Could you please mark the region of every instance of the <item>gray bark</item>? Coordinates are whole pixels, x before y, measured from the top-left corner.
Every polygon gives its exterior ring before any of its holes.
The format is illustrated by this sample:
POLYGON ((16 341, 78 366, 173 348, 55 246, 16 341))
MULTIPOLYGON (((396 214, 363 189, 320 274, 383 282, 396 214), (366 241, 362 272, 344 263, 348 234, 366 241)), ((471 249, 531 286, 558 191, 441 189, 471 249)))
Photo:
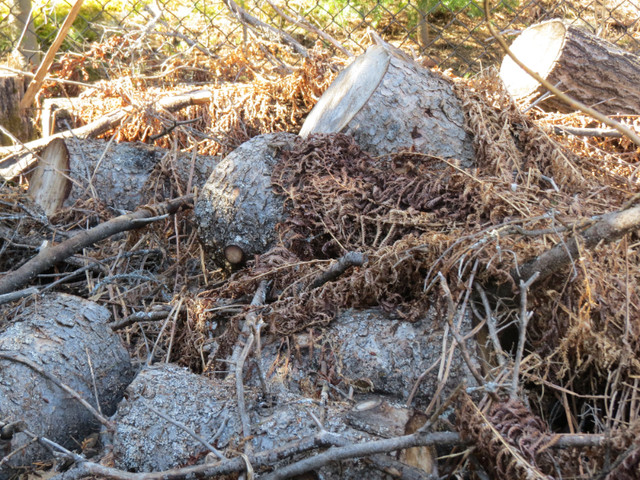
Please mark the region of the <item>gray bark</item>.
MULTIPOLYGON (((18 354, 34 363, 80 394, 83 399, 96 408, 94 388, 99 399, 102 413, 107 416, 112 414, 132 376, 130 359, 118 336, 109 329, 110 314, 105 308, 81 298, 63 294, 56 294, 39 298, 26 305, 18 316, 4 323, 0 336, 0 350, 4 354, 18 354)), ((98 430, 99 423, 85 407, 39 373, 22 364, 12 360, 0 359, 0 419, 5 422, 24 421, 28 430, 35 434, 44 436, 69 448, 74 448, 91 433, 98 430)), ((9 465, 28 465, 35 461, 51 458, 49 451, 39 446, 32 446, 11 457, 9 465)), ((11 440, 7 453, 18 449, 31 439, 23 433, 17 433, 11 440)), ((6 465, 0 471, 0 478, 6 478, 11 471, 6 465)))
MULTIPOLYGON (((565 93, 607 115, 640 113, 640 58, 580 28, 565 24, 558 19, 537 24, 525 30, 510 47, 512 51, 522 62, 565 93)), ((543 94, 547 91, 514 63, 509 57, 505 57, 501 66, 500 75, 509 93, 517 98, 543 94)), ((568 105, 552 96, 539 104, 546 109, 567 112, 573 111, 568 105)))
MULTIPOLYGON (((199 456, 204 460, 205 447, 181 428, 154 413, 152 409, 160 411, 173 420, 183 424, 223 452, 228 446, 237 450, 242 438, 233 383, 218 379, 208 379, 171 364, 160 364, 142 371, 128 389, 126 399, 122 401, 114 418, 117 427, 112 439, 116 466, 131 471, 159 471, 185 464, 189 459, 199 456)), ((309 414, 310 410, 319 418, 323 416, 323 408, 311 399, 285 391, 275 393, 269 406, 256 389, 248 389, 246 393, 252 432, 250 441, 254 452, 273 449, 317 433, 317 427, 309 414)), ((348 407, 341 401, 329 406, 326 412, 325 426, 329 431, 338 432, 346 439, 356 441, 371 439, 370 435, 345 426, 343 417, 348 407)), ((338 467, 328 467, 323 470, 326 479, 360 479, 364 470, 374 474, 373 479, 385 478, 368 467, 352 468, 353 472, 343 477, 338 467)))
MULTIPOLYGON (((69 206, 79 199, 96 198, 118 211, 125 210, 131 211, 148 202, 153 192, 151 188, 145 189, 145 185, 153 171, 165 157, 171 159, 169 164, 175 167, 175 175, 186 187, 190 173, 193 157, 191 153, 173 152, 168 150, 139 143, 110 143, 105 140, 89 139, 64 139, 69 153, 69 175, 72 181, 72 187, 64 205, 69 206)), ((201 187, 220 159, 212 156, 196 155, 193 175, 192 186, 201 187)), ((32 154, 26 154, 18 163, 34 163, 27 158, 32 154)))
POLYGON ((202 243, 210 248, 214 261, 220 264, 226 261, 237 263, 254 255, 262 253, 270 248, 276 240, 275 225, 284 219, 284 200, 272 191, 271 172, 278 159, 280 150, 292 148, 297 136, 286 133, 274 133, 255 137, 242 145, 228 155, 214 170, 202 190, 195 207, 195 213, 199 226, 199 233, 202 243))
POLYGON ((160 471, 183 465, 189 458, 207 450, 204 446, 182 429, 157 415, 150 408, 156 409, 170 418, 185 425, 209 442, 213 442, 212 436, 222 427, 216 442, 217 448, 224 449, 236 434, 237 424, 234 412, 235 401, 233 391, 228 386, 216 385, 204 377, 192 373, 186 369, 170 364, 162 364, 144 369, 128 388, 126 397, 120 404, 114 419, 116 429, 112 439, 116 467, 131 471, 160 471))
MULTIPOLYGON (((327 362, 331 359, 337 362, 335 369, 341 381, 337 386, 346 391, 352 386, 356 392, 373 392, 394 397, 399 401, 406 401, 418 377, 430 366, 448 355, 448 350, 454 341, 450 333, 447 337, 447 352, 442 353, 445 318, 439 319, 435 311, 425 312, 425 318, 418 322, 411 323, 395 318, 376 309, 362 311, 348 310, 339 315, 320 336, 314 338, 305 333, 296 334, 292 339, 295 350, 303 353, 290 352, 290 359, 274 345, 264 346, 262 371, 285 371, 277 362, 288 365, 286 377, 276 379, 278 383, 295 392, 316 379, 309 377, 309 373, 317 371, 321 362, 327 362)), ((476 384, 460 354, 456 351, 451 359, 450 371, 441 394, 443 399, 463 381, 472 386, 476 384)), ((440 382, 439 370, 436 366, 422 381, 415 399, 417 405, 426 406, 436 394, 440 382)), ((468 332, 471 328, 470 322, 466 317, 461 328, 468 332)), ((473 352, 474 346, 471 340, 466 347, 473 352)))
POLYGON ((314 133, 345 133, 353 136, 361 147, 374 156, 412 149, 417 152, 450 160, 458 159, 462 166, 472 166, 474 155, 471 138, 464 128, 464 117, 461 104, 454 94, 452 84, 443 77, 422 67, 389 45, 373 45, 341 73, 325 92, 307 118, 300 133, 303 138, 314 133))

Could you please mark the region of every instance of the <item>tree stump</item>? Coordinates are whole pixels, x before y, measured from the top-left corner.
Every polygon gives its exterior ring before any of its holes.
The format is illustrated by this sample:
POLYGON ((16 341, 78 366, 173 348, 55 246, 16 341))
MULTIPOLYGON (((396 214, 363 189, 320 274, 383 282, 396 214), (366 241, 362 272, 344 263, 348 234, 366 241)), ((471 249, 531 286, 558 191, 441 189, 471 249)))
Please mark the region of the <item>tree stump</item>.
MULTIPOLYGON (((640 113, 640 58, 594 35, 574 26, 567 25, 558 19, 537 24, 525 30, 511 45, 511 51, 526 65, 567 94, 607 115, 640 113)), ((509 93, 517 98, 543 94, 547 90, 539 86, 538 82, 517 66, 507 55, 501 65, 500 75, 509 93)), ((540 103, 545 109, 566 112, 574 111, 569 105, 552 96, 540 103)))
POLYGON ((271 182, 271 172, 278 159, 280 150, 291 148, 298 137, 288 133, 273 133, 255 137, 240 146, 219 163, 204 186, 195 206, 195 214, 198 221, 200 238, 203 244, 212 249, 212 257, 219 265, 228 262, 232 265, 237 265, 254 255, 262 253, 272 246, 276 239, 275 225, 284 219, 284 200, 273 192, 271 182))
POLYGON ((471 138, 464 128, 464 117, 460 101, 455 96, 451 82, 443 77, 420 66, 396 49, 386 44, 372 46, 345 69, 339 75, 322 96, 307 118, 300 133, 303 138, 314 133, 345 133, 351 135, 363 149, 374 156, 412 149, 417 152, 444 158, 460 160, 462 166, 472 166, 474 155, 471 138))

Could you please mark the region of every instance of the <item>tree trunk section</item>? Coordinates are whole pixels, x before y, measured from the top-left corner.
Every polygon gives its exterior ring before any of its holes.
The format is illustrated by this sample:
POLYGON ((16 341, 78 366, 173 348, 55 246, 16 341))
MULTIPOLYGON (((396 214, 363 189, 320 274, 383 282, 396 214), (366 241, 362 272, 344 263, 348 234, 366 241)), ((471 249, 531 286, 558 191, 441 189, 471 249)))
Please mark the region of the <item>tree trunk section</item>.
MULTIPOLYGON (((622 50, 610 43, 574 26, 568 25, 559 20, 551 20, 533 26, 525 30, 511 45, 512 52, 526 65, 565 93, 607 115, 626 114, 640 114, 640 57, 622 50)), ((547 90, 514 63, 509 57, 505 57, 501 66, 500 75, 509 93, 517 98, 543 94, 547 90)), ((564 112, 573 111, 572 107, 552 96, 541 103, 542 108, 564 112)))
POLYGON ((373 45, 341 73, 322 96, 307 118, 299 135, 303 137, 316 133, 344 133, 353 136, 361 147, 374 156, 378 156, 411 149, 417 152, 453 160, 458 159, 463 167, 472 166, 474 155, 471 136, 464 130, 464 116, 460 102, 455 96, 451 83, 443 77, 420 66, 388 44, 373 45))
MULTIPOLYGON (((25 93, 26 89, 25 81, 23 76, 11 74, 0 74, 0 124, 4 127, 15 137, 19 140, 25 142, 31 139, 33 132, 33 128, 29 119, 20 113, 18 106, 25 93)), ((13 142, 5 135, 0 132, 0 145, 13 145, 13 142)))
MULTIPOLYGON (((177 152, 136 142, 115 143, 100 139, 64 139, 55 136, 50 142, 64 142, 69 153, 69 177, 71 181, 70 192, 65 198, 64 206, 72 206, 77 200, 98 199, 106 205, 120 211, 125 210, 132 211, 141 205, 150 202, 162 201, 177 195, 171 186, 179 183, 182 190, 178 195, 188 194, 189 182, 191 187, 201 187, 219 161, 219 157, 177 152), (152 180, 152 174, 161 176, 164 183, 149 185, 152 180)), ((20 170, 20 165, 28 165, 38 162, 31 153, 14 158, 16 171, 20 170)), ((8 171, 8 177, 12 177, 13 173, 8 171)))
MULTIPOLYGON (((111 316, 105 308, 87 300, 64 294, 54 294, 37 299, 23 308, 20 313, 0 334, 0 351, 6 355, 20 355, 73 389, 95 408, 97 395, 103 415, 111 416, 133 374, 129 355, 118 337, 108 326, 111 316)), ((31 433, 44 436, 69 448, 76 448, 90 433, 98 430, 99 424, 89 411, 75 399, 41 374, 21 363, 3 358, 0 362, 0 409, 3 422, 23 421, 31 433)), ((9 465, 27 465, 37 460, 51 458, 51 452, 35 444, 12 456, 9 465)), ((7 453, 12 452, 29 443, 31 437, 19 432, 10 441, 7 453)), ((0 478, 7 478, 9 468, 5 464, 0 470, 0 478)))
POLYGON ((214 170, 204 186, 195 205, 195 213, 199 226, 199 236, 203 244, 209 247, 213 260, 220 265, 230 264, 237 265, 257 254, 263 253, 271 247, 277 239, 275 227, 284 217, 284 199, 273 192, 271 181, 271 174, 282 150, 291 148, 298 137, 288 133, 273 133, 257 136, 244 143, 225 158, 214 170))

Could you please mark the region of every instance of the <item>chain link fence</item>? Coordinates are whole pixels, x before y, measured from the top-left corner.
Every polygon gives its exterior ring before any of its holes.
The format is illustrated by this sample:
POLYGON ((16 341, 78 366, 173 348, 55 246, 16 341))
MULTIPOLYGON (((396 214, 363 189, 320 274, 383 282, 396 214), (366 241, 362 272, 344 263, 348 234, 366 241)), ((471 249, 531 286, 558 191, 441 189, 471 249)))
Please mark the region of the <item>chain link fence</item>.
MULTIPOLYGON (((232 0, 199 0, 192 2, 176 0, 86 0, 60 52, 83 54, 96 51, 90 48, 115 36, 127 36, 142 46, 142 38, 150 39, 144 47, 177 55, 196 49, 208 55, 216 55, 221 49, 250 45, 258 39, 286 46, 301 57, 319 41, 339 55, 357 55, 371 43, 367 31, 373 28, 387 41, 408 51, 428 65, 448 69, 459 75, 474 73, 499 61, 502 55, 487 30, 481 3, 471 0, 250 0, 237 3, 232 0)), ((631 52, 640 52, 640 0, 492 0, 494 21, 507 37, 512 37, 529 25, 552 18, 560 18, 581 26, 631 52)), ((67 0, 0 0, 0 56, 7 60, 21 51, 34 66, 48 48, 74 2, 67 0)))

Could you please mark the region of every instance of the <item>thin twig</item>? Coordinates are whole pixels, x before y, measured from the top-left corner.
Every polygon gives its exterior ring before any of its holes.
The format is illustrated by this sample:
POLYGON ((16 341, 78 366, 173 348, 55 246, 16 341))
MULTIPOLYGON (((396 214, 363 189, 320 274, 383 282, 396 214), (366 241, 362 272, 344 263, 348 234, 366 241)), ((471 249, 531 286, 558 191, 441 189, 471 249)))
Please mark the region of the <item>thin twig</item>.
POLYGON ((417 446, 438 445, 456 444, 460 442, 460 438, 457 433, 445 432, 435 432, 431 433, 417 433, 393 438, 331 448, 324 452, 278 469, 270 474, 263 476, 263 480, 282 480, 297 475, 316 470, 330 463, 342 460, 351 459, 381 453, 385 453, 417 446))
POLYGON ((490 340, 496 353, 499 365, 502 367, 506 364, 507 355, 502 348, 498 335, 498 326, 496 317, 492 314, 492 310, 485 291, 479 284, 475 284, 475 289, 480 295, 485 312, 485 317, 490 340))
POLYGON ((466 364, 478 385, 484 385, 485 381, 481 374, 478 371, 471 359, 465 344, 464 340, 457 330, 453 321, 455 316, 456 310, 452 295, 448 285, 448 283, 442 272, 438 272, 437 276, 444 291, 448 306, 447 321, 450 326, 452 335, 460 348, 460 351, 466 364))
POLYGON ((295 19, 289 16, 270 0, 266 0, 269 5, 284 19, 289 22, 319 36, 330 43, 348 57, 351 58, 355 56, 339 42, 322 30, 317 28, 309 23, 305 18, 288 6, 286 6, 287 10, 293 15, 295 15, 295 19))
MULTIPOLYGON (((251 433, 249 418, 246 409, 244 394, 243 372, 246 359, 252 348, 255 338, 253 328, 257 323, 258 319, 255 308, 265 303, 269 282, 265 280, 262 280, 259 285, 254 295, 251 305, 254 309, 247 314, 243 330, 249 331, 250 333, 245 345, 237 361, 235 369, 236 379, 236 392, 238 408, 238 414, 240 418, 244 438, 247 440, 251 433)), ((248 453, 250 448, 250 442, 245 442, 245 452, 248 453)))
POLYGON ((283 42, 293 47, 295 51, 306 58, 310 57, 309 56, 307 49, 285 32, 265 23, 254 17, 241 7, 233 0, 223 0, 223 1, 227 7, 242 24, 251 28, 257 33, 264 35, 264 32, 268 32, 273 36, 277 37, 283 42))
POLYGON ((523 352, 526 340, 527 326, 529 321, 533 314, 533 312, 527 311, 527 298, 528 290, 530 287, 536 280, 540 273, 536 272, 525 282, 524 280, 520 280, 520 309, 519 332, 519 337, 514 365, 513 375, 510 394, 513 399, 517 397, 519 379, 519 375, 523 352))
POLYGON ((200 443, 217 457, 222 460, 226 458, 223 454, 208 442, 183 423, 170 417, 152 406, 149 406, 149 409, 154 413, 182 430, 200 443))

